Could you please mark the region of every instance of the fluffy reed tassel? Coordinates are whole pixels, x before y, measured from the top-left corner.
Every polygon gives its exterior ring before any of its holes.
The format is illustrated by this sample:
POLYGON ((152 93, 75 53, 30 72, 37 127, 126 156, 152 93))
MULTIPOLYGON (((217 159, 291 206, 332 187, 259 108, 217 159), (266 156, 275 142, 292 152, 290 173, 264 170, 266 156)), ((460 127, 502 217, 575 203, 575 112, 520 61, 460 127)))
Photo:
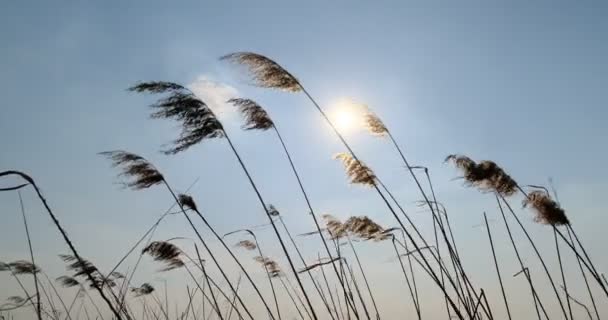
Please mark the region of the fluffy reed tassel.
POLYGON ((253 84, 260 87, 267 88, 273 88, 293 92, 300 92, 302 89, 297 79, 277 63, 274 61, 262 55, 250 52, 236 52, 221 57, 220 60, 226 61, 246 67, 250 73, 253 84))
POLYGON ((379 117, 374 113, 370 111, 367 111, 364 115, 364 123, 367 130, 373 135, 380 136, 384 136, 388 134, 388 130, 387 128, 379 117))
POLYGON ((123 182, 124 186, 136 190, 145 189, 161 183, 164 179, 161 173, 150 163, 144 158, 138 155, 128 152, 119 150, 98 153, 101 155, 112 161, 112 167, 120 167, 122 171, 119 176, 127 179, 128 181, 123 182))
POLYGON ((274 278, 281 277, 283 273, 280 267, 277 262, 267 257, 256 256, 254 259, 257 262, 261 264, 265 267, 269 274, 271 278, 274 278))
POLYGON ((364 164, 353 157, 347 153, 339 153, 334 156, 334 159, 337 159, 341 161, 345 169, 346 173, 350 180, 350 183, 355 184, 360 184, 366 186, 372 187, 376 185, 376 177, 372 170, 364 164))
POLYGON ((164 93, 168 95, 149 106, 156 111, 151 114, 151 118, 160 119, 173 119, 181 123, 181 132, 179 137, 172 142, 172 147, 162 151, 166 154, 175 154, 185 150, 205 139, 214 138, 221 138, 225 136, 222 125, 208 106, 192 92, 188 89, 178 84, 169 82, 142 82, 128 89, 131 91, 142 93, 164 93))
POLYGON ((468 157, 460 155, 449 155, 445 161, 447 162, 451 162, 459 169, 463 172, 463 177, 470 185, 478 188, 483 191, 495 191, 504 196, 509 196, 517 192, 517 183, 500 167, 494 162, 485 160, 478 163, 468 157))
POLYGON ((242 240, 235 244, 235 247, 238 247, 243 248, 250 251, 253 250, 254 250, 258 247, 256 245, 253 241, 247 240, 242 240))
POLYGON ((155 290, 153 286, 148 283, 145 283, 138 287, 131 288, 131 292, 133 292, 135 297, 139 297, 150 294, 155 290))
POLYGON ((9 269, 13 274, 17 275, 30 274, 40 273, 40 269, 37 266, 32 263, 28 261, 22 260, 18 260, 4 265, 8 267, 9 268, 0 268, 0 271, 9 269))
POLYGON ((154 241, 142 250, 142 253, 146 253, 155 259, 153 260, 165 263, 167 266, 159 271, 167 271, 182 267, 185 263, 180 259, 181 251, 178 247, 168 242, 162 241, 154 241))
POLYGON ((570 224, 569 220, 566 215, 565 212, 549 195, 542 191, 536 190, 538 191, 533 191, 528 194, 526 199, 523 200, 523 206, 532 208, 536 214, 535 221, 539 223, 557 226, 566 225, 570 224))
POLYGON ((69 288, 81 285, 80 284, 75 278, 67 276, 64 275, 57 278, 56 281, 60 283, 63 287, 68 288, 69 288))
POLYGON ((264 131, 270 129, 274 127, 274 123, 268 114, 259 104, 254 101, 249 99, 234 98, 227 101, 228 103, 232 104, 238 108, 245 121, 245 122, 241 127, 245 130, 260 130, 264 131))

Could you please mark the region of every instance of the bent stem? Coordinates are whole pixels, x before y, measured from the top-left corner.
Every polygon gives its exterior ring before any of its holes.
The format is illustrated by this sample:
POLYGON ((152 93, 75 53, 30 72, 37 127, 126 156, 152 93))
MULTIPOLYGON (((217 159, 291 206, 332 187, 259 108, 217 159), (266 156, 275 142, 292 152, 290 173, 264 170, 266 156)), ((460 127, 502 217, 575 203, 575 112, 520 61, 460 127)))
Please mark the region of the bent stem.
MULTIPOLYGON (((20 206, 21 211, 25 230, 31 261, 34 266, 36 265, 34 257, 28 225, 26 217, 25 210, 20 190, 17 191, 18 194, 20 206)), ((38 285, 37 272, 33 272, 33 278, 35 286, 37 306, 36 307, 37 316, 39 320, 42 320, 41 309, 40 297, 40 293, 38 285)))
MULTIPOLYGON (((57 228, 76 259, 78 260, 79 264, 84 265, 84 261, 81 257, 57 218, 51 209, 34 180, 28 175, 19 171, 10 170, 8 171, 0 172, 0 177, 14 175, 18 176, 25 180, 30 184, 31 184, 50 217, 57 228)), ((105 294, 94 278, 90 271, 84 268, 85 273, 87 277, 117 319, 122 320, 122 317, 105 294)))

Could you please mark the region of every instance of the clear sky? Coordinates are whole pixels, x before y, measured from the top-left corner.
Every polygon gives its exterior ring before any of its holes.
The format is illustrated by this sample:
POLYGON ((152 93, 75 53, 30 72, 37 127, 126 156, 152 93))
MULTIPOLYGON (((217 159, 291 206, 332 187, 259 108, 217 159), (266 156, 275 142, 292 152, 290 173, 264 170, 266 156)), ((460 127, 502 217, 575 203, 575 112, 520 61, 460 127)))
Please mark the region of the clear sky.
MULTIPOLYGON (((329 212, 337 216, 367 215, 387 226, 395 223, 373 192, 347 183, 340 165, 330 157, 344 149, 303 95, 253 88, 230 66, 218 61, 219 56, 235 51, 253 51, 270 56, 298 77, 328 111, 336 101, 346 97, 368 104, 386 122, 412 162, 430 167, 439 197, 450 210, 465 263, 476 284, 491 293, 497 314, 503 313, 484 228, 477 227, 485 210, 493 223, 514 303, 522 304, 516 313, 524 318, 533 312, 527 299, 516 293, 525 289, 522 280, 509 277, 518 270, 491 197, 463 187, 456 171, 442 162, 447 153, 464 153, 476 159, 494 159, 522 184, 545 184, 552 176, 561 201, 601 270, 608 269, 604 245, 607 222, 604 199, 608 189, 607 157, 608 7, 605 2, 539 1, 398 1, 185 1, 89 1, 4 1, 0 6, 0 146, 0 170, 19 169, 33 175, 82 253, 103 268, 109 268, 172 202, 162 189, 133 192, 114 185, 116 172, 96 152, 121 148, 146 156, 160 168, 177 190, 183 191, 197 178, 201 179, 190 191, 221 233, 267 221, 225 141, 209 141, 173 158, 158 153, 159 147, 174 138, 178 131, 173 123, 148 119, 146 105, 153 100, 124 90, 140 80, 167 80, 189 85, 215 109, 240 150, 268 202, 276 204, 295 233, 313 229, 306 208, 275 137, 271 133, 241 132, 237 114, 221 102, 236 95, 255 99, 269 111, 287 141, 318 213, 329 212)), ((421 198, 389 143, 356 131, 346 135, 362 158, 387 182, 426 232, 430 231, 429 216, 413 204, 421 198)), ((388 245, 362 245, 362 254, 377 285, 387 319, 413 310, 388 245)), ((32 225, 33 240, 43 268, 56 278, 64 268, 54 255, 67 251, 29 188, 22 192, 32 225)), ((27 255, 16 192, 0 194, 0 260, 27 259, 27 255)), ((550 230, 533 224, 529 210, 518 212, 546 248, 547 258, 556 263, 550 230)), ((157 239, 191 235, 177 215, 161 226, 157 239)), ((424 307, 429 315, 442 315, 442 303, 429 283, 424 307)), ((6 275, 0 275, 0 300, 18 293, 16 284, 6 275)), ((148 260, 137 283, 164 275, 153 274, 156 265, 148 260)), ((312 240, 302 240, 308 259, 313 260, 320 245, 312 240)), ((269 252, 279 257, 279 248, 267 231, 262 232, 269 252)), ((572 282, 581 283, 574 264, 570 263, 572 282)), ((573 284, 576 296, 587 299, 582 286, 573 284)), ((184 288, 174 282, 171 289, 183 294, 184 288)), ((4 180, 0 186, 9 185, 16 180, 4 180)), ((601 309, 608 315, 605 298, 601 309)))

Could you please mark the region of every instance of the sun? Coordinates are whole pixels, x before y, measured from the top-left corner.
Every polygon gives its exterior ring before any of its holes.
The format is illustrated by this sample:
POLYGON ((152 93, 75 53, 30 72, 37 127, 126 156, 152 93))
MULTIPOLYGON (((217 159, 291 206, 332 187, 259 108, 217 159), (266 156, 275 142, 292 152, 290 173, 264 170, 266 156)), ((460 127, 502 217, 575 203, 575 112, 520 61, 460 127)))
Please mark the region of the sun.
POLYGON ((333 104, 331 109, 330 118, 335 127, 342 133, 346 133, 354 131, 359 128, 360 128, 362 119, 359 111, 356 104, 348 100, 342 99, 333 104))

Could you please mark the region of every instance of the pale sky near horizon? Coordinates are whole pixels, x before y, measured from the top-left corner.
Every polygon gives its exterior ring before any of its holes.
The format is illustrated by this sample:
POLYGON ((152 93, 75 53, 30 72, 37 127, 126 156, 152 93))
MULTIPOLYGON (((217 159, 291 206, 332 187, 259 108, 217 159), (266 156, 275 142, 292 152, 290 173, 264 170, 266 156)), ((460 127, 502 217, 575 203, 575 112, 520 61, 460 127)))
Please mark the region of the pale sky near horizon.
MULTIPOLYGON (((521 184, 545 184, 552 177, 561 202, 601 271, 608 269, 604 240, 607 223, 603 200, 608 191, 607 150, 608 6, 605 2, 529 1, 492 2, 488 1, 186 1, 178 3, 163 1, 78 2, 74 1, 6 1, 0 4, 0 86, 3 100, 0 109, 0 170, 18 169, 33 175, 81 252, 104 269, 110 268, 134 241, 171 205, 171 199, 162 188, 140 191, 123 190, 115 184, 117 171, 96 153, 120 148, 141 154, 157 165, 180 192, 199 179, 190 192, 221 233, 267 221, 225 140, 207 141, 178 156, 168 157, 159 153, 160 146, 172 140, 178 132, 174 123, 149 119, 146 105, 154 100, 124 90, 141 80, 165 80, 189 85, 217 112, 243 156, 267 202, 277 205, 295 234, 313 230, 305 205, 273 133, 241 132, 238 114, 221 102, 237 96, 255 99, 269 111, 291 150, 318 214, 331 213, 341 218, 364 214, 389 227, 396 224, 376 195, 367 189, 348 185, 341 166, 331 156, 345 150, 303 95, 250 87, 245 76, 217 58, 233 51, 253 51, 272 57, 297 77, 328 111, 343 97, 367 104, 385 121, 413 163, 430 167, 438 196, 450 211, 460 251, 474 283, 488 292, 496 315, 505 316, 484 228, 479 227, 484 210, 489 214, 517 318, 534 316, 523 279, 510 277, 519 270, 492 197, 463 186, 456 170, 442 161, 451 152, 496 161, 521 184)), ((430 216, 414 205, 421 198, 390 143, 359 132, 348 132, 347 137, 364 161, 390 186, 427 235, 431 234, 430 216)), ((388 244, 361 244, 361 253, 378 292, 385 319, 396 319, 405 312, 414 317, 406 288, 388 244)), ((31 189, 23 189, 23 195, 41 267, 53 278, 65 272, 56 255, 67 251, 31 189)), ((28 258, 16 192, 0 192, 0 262, 28 258)), ((520 209, 520 196, 512 202, 545 251, 551 266, 557 265, 551 231, 533 223, 530 211, 520 209)), ((428 279, 422 280, 423 310, 432 320, 445 314, 442 301, 428 279)), ((523 249, 555 318, 559 318, 557 305, 531 251, 523 249)), ((192 235, 179 216, 162 224, 156 239, 192 235)), ((184 280, 175 270, 170 275, 153 273, 160 266, 148 259, 134 280, 138 284, 159 277, 184 280)), ((574 296, 589 301, 574 260, 569 257, 567 270, 574 296)), ((17 284, 6 274, 0 274, 0 303, 19 292, 17 284)), ((280 259, 280 250, 269 231, 259 232, 268 253, 280 259)), ((317 240, 299 239, 309 261, 321 250, 317 240)), ((185 298, 183 282, 173 281, 170 290, 175 297, 185 298)), ((599 301, 602 316, 608 316, 606 297, 599 301)), ((4 179, 0 188, 14 184, 18 180, 4 179)), ((586 314, 576 306, 578 318, 586 314)))

